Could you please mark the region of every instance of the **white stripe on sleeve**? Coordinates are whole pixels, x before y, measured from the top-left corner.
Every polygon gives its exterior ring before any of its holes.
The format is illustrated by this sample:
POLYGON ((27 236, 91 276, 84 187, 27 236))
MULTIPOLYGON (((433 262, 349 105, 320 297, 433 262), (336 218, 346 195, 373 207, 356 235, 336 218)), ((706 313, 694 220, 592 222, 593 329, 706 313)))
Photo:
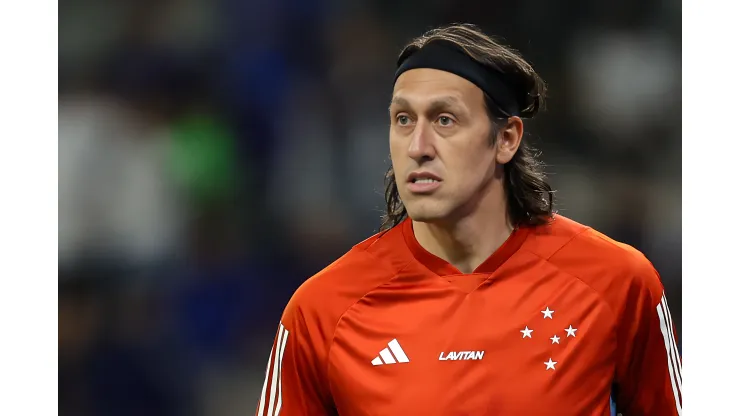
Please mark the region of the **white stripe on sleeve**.
POLYGON ((679 380, 682 380, 682 364, 679 352, 676 343, 676 338, 674 335, 674 326, 671 313, 668 307, 667 300, 663 294, 662 301, 663 305, 667 316, 668 322, 667 322, 670 335, 670 339, 672 343, 673 350, 677 359, 678 368, 678 372, 680 377, 679 380))
POLYGON ((680 386, 678 371, 675 361, 675 357, 673 349, 674 343, 668 338, 671 338, 670 332, 668 328, 669 323, 666 315, 663 309, 663 302, 659 303, 656 308, 660 322, 660 326, 664 341, 667 357, 667 362, 677 411, 679 416, 682 414, 681 400, 679 396, 680 386), (679 384, 677 386, 677 380, 679 384))
POLYGON ((282 405, 282 362, 285 349, 287 344, 287 339, 290 332, 285 328, 284 335, 284 339, 281 346, 279 358, 278 362, 279 368, 278 391, 278 399, 276 408, 275 412, 275 416, 279 415, 282 405))
POLYGON ((261 394, 258 412, 258 416, 263 416, 264 408, 265 408, 266 390, 268 384, 269 378, 269 373, 272 363, 275 349, 274 346, 271 350, 266 369, 265 378, 262 389, 261 394))
POLYGON ((267 416, 274 416, 274 409, 276 402, 277 383, 279 366, 279 353, 285 338, 286 332, 287 332, 282 324, 280 324, 280 327, 277 339, 278 339, 275 349, 275 361, 273 364, 273 368, 272 375, 270 381, 271 386, 270 389, 270 396, 269 405, 267 413, 267 416))
POLYGON ((660 306, 662 311, 666 326, 669 345, 670 358, 675 372, 676 379, 676 383, 678 387, 679 393, 681 390, 681 377, 677 354, 675 347, 675 343, 673 342, 673 338, 669 314, 665 304, 662 300, 660 306))
POLYGON ((276 336, 274 345, 270 353, 265 374, 265 379, 262 388, 257 416, 274 416, 278 415, 282 406, 282 361, 287 343, 287 339, 289 332, 280 322, 278 333, 276 336), (270 385, 270 391, 269 402, 267 395, 267 386, 270 385), (264 412, 267 406, 267 413, 264 412))

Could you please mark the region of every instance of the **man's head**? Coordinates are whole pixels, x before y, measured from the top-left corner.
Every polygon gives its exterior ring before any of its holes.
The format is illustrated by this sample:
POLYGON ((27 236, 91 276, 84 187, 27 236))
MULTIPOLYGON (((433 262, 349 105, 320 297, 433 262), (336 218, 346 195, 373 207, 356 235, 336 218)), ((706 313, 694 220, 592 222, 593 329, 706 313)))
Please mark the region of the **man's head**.
POLYGON ((529 64, 514 51, 498 43, 472 25, 454 25, 433 30, 414 40, 401 53, 390 108, 390 145, 392 166, 387 175, 386 194, 387 211, 382 229, 387 229, 401 222, 407 215, 420 222, 441 222, 454 221, 467 215, 498 193, 506 202, 509 220, 515 225, 540 224, 552 215, 551 188, 546 182, 532 151, 522 140, 523 124, 521 118, 533 117, 544 104, 545 85, 529 64))

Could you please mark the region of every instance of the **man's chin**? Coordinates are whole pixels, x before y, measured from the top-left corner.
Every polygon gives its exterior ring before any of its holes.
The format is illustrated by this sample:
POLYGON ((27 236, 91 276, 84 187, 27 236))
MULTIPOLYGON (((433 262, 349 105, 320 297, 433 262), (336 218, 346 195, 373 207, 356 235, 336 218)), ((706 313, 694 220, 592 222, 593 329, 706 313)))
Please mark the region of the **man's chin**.
POLYGON ((431 207, 423 207, 425 208, 409 209, 407 207, 407 211, 409 218, 416 222, 427 223, 436 223, 444 221, 445 219, 449 217, 449 213, 445 210, 439 209, 431 209, 431 207))

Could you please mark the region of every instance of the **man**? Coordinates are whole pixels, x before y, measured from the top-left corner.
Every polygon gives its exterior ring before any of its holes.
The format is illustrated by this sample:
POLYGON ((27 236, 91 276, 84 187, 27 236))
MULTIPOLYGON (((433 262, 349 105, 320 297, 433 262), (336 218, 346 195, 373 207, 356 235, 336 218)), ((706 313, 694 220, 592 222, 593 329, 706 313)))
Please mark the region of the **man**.
POLYGON ((361 243, 304 284, 296 292, 285 309, 271 353, 257 415, 570 415, 610 415, 610 397, 624 415, 681 415, 681 360, 677 353, 673 325, 658 274, 642 254, 587 227, 553 213, 551 191, 530 148, 522 142, 523 118, 533 117, 543 104, 545 84, 524 59, 470 25, 455 25, 431 31, 410 43, 400 55, 390 108, 390 147, 392 163, 386 191, 387 212, 382 232, 361 243))

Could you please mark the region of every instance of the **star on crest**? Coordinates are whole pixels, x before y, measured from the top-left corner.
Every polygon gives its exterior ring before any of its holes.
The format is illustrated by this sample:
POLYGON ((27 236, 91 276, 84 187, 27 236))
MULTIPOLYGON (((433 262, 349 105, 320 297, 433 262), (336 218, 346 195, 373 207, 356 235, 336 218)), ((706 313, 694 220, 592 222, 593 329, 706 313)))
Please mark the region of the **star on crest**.
POLYGON ((544 314, 543 319, 544 319, 548 318, 553 319, 552 313, 553 315, 554 311, 555 310, 550 310, 549 307, 546 307, 546 310, 540 312, 544 314))
POLYGON ((525 329, 519 331, 524 334, 522 338, 528 338, 526 337, 532 338, 531 333, 534 331, 525 326, 525 329))
POLYGON ((573 328, 571 324, 568 328, 564 330, 567 332, 567 337, 575 337, 575 331, 577 331, 577 328, 573 328))

